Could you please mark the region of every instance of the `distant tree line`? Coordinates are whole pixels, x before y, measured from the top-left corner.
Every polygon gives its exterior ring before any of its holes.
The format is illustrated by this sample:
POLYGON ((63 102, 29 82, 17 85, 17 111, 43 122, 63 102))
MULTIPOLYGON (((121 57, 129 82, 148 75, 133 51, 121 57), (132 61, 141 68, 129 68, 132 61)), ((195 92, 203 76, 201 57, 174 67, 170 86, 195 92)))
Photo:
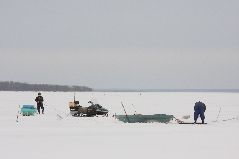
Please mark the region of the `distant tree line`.
POLYGON ((0 82, 0 91, 54 91, 59 92, 57 91, 66 92, 74 92, 89 91, 93 91, 93 89, 89 87, 83 86, 73 86, 61 85, 43 84, 31 84, 18 82, 8 81, 2 81, 4 82, 0 82))

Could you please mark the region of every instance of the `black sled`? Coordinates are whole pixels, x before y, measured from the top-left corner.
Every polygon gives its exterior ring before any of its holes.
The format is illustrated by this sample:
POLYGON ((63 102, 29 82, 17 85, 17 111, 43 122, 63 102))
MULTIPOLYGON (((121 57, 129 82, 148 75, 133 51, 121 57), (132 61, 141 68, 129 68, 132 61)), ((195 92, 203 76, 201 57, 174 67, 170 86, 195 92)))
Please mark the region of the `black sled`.
POLYGON ((200 123, 188 122, 182 122, 177 124, 203 124, 201 125, 206 124, 208 123, 200 123))

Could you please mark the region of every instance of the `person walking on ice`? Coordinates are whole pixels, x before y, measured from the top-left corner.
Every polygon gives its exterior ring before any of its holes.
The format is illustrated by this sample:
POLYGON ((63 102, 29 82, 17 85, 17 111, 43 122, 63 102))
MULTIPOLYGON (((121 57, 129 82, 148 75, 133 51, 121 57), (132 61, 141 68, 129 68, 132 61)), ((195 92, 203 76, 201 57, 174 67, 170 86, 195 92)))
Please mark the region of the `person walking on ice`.
POLYGON ((37 108, 39 115, 40 113, 40 109, 42 109, 42 114, 44 114, 44 110, 43 103, 44 100, 43 97, 42 97, 40 92, 39 91, 37 98, 36 96, 35 100, 37 103, 37 108))
POLYGON ((199 116, 199 114, 202 122, 202 124, 204 124, 205 116, 205 114, 204 114, 206 110, 206 106, 203 102, 199 101, 200 102, 196 102, 194 108, 194 123, 196 123, 199 116))

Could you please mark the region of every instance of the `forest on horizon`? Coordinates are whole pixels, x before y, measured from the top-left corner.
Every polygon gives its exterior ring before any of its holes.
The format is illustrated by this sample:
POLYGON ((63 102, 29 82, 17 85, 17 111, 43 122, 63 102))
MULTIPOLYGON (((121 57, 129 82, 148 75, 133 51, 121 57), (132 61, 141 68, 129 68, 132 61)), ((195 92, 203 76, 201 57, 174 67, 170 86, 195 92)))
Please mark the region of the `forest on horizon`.
POLYGON ((45 84, 32 84, 19 82, 7 81, 0 81, 0 91, 46 91, 63 92, 80 92, 93 91, 93 89, 89 87, 85 86, 73 86, 63 85, 45 84))

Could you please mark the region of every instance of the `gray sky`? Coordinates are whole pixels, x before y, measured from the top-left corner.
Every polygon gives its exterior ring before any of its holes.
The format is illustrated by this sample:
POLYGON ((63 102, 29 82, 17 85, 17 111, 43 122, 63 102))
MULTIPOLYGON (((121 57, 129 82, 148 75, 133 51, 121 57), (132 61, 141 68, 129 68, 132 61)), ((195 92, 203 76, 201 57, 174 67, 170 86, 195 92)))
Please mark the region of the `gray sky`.
POLYGON ((33 83, 44 83, 78 85, 85 85, 95 88, 117 88, 146 89, 169 88, 173 89, 182 88, 239 88, 239 0, 233 0, 131 0, 20 0, 0 0, 0 81, 8 80, 33 83))

